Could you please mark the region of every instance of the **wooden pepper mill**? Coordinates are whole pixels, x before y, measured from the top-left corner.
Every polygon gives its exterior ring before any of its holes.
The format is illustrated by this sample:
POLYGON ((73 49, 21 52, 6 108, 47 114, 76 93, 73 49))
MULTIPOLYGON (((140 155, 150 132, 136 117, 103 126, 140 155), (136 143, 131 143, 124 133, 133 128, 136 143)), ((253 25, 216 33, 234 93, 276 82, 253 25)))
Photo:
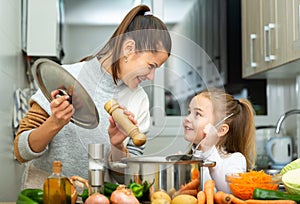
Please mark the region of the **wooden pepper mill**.
POLYGON ((128 116, 123 113, 125 111, 124 110, 120 108, 119 103, 114 99, 110 99, 105 103, 104 108, 113 118, 115 122, 119 124, 128 135, 132 138, 133 142, 136 146, 140 146, 146 143, 146 135, 140 132, 137 126, 133 124, 131 120, 128 117, 128 116))

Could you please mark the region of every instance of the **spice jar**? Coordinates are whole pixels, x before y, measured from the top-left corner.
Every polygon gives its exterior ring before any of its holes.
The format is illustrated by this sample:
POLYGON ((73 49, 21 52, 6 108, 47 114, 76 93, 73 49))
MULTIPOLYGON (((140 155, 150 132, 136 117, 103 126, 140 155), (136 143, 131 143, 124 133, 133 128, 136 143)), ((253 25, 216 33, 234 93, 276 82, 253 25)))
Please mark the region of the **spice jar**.
POLYGON ((100 193, 104 183, 104 175, 105 171, 104 160, 104 144, 89 144, 88 147, 88 154, 89 168, 88 181, 91 187, 91 189, 93 193, 97 192, 100 193))

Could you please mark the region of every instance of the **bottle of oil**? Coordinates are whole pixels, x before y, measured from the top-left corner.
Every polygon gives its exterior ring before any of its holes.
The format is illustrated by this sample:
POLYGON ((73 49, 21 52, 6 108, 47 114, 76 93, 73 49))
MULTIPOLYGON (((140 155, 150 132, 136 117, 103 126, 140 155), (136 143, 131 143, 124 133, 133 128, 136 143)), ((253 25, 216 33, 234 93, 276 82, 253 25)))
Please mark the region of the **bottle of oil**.
POLYGON ((52 174, 45 180, 43 188, 44 193, 43 202, 45 204, 71 204, 71 184, 68 178, 63 175, 62 172, 62 163, 59 161, 54 161, 53 164, 52 170, 52 174))

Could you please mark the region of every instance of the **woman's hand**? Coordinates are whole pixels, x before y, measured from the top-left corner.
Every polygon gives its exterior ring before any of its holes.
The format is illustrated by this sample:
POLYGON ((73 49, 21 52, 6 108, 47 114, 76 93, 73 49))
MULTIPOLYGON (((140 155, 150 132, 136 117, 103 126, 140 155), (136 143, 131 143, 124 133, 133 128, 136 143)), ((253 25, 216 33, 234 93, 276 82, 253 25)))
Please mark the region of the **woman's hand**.
POLYGON ((68 95, 64 95, 57 98, 55 96, 59 94, 59 90, 55 90, 51 92, 51 96, 53 100, 51 101, 50 106, 52 114, 51 116, 50 116, 55 123, 56 124, 59 126, 64 126, 70 122, 71 118, 75 111, 72 104, 68 101, 69 97, 68 95))
MULTIPOLYGON (((110 137, 110 141, 112 145, 119 149, 124 149, 123 142, 128 136, 122 129, 114 120, 113 117, 110 117, 109 120, 110 124, 108 129, 108 133, 110 137)), ((129 120, 131 120, 134 125, 138 124, 137 123, 137 122, 134 118, 134 114, 127 110, 125 107, 121 106, 119 107, 124 110, 124 114, 128 116, 129 120)))
POLYGON ((217 129, 210 123, 206 125, 203 131, 204 133, 204 137, 203 141, 202 141, 200 146, 204 153, 210 149, 217 144, 217 143, 219 139, 217 129))

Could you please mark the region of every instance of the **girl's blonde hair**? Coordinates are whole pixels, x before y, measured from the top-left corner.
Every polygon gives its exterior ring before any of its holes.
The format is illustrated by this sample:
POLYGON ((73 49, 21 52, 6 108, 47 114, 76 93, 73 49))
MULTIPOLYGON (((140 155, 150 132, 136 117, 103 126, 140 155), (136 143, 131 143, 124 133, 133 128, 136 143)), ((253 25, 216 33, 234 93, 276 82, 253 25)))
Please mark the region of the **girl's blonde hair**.
POLYGON ((231 95, 225 92, 224 90, 216 88, 212 88, 203 91, 198 94, 207 98, 212 101, 215 122, 217 122, 226 116, 232 113, 234 114, 231 118, 226 119, 225 123, 229 125, 229 130, 226 136, 222 137, 217 145, 218 150, 223 148, 228 153, 240 152, 245 156, 247 164, 247 169, 249 170, 254 168, 256 158, 255 135, 255 122, 254 120, 255 112, 250 101, 247 99, 236 99, 231 95))

